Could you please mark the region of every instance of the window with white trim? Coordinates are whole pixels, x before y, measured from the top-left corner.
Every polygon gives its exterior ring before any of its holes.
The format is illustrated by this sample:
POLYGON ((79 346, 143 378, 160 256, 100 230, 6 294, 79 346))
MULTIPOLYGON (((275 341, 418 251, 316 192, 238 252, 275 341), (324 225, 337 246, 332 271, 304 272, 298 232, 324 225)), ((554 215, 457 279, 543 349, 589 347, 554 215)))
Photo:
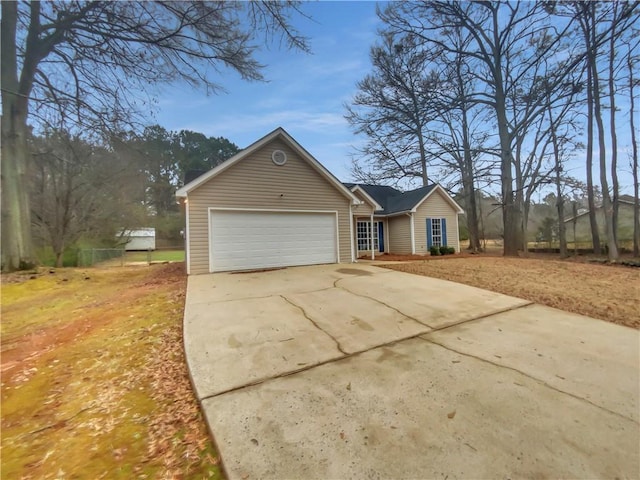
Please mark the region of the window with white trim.
POLYGON ((443 246, 442 239, 442 223, 440 218, 431 218, 431 228, 432 246, 443 246))
MULTIPOLYGON (((364 251, 371 250, 370 243, 371 237, 371 233, 370 229, 371 223, 367 221, 358 221, 356 225, 357 239, 357 249, 364 251)), ((375 250, 379 250, 378 227, 378 221, 374 222, 373 235, 373 244, 375 250)))

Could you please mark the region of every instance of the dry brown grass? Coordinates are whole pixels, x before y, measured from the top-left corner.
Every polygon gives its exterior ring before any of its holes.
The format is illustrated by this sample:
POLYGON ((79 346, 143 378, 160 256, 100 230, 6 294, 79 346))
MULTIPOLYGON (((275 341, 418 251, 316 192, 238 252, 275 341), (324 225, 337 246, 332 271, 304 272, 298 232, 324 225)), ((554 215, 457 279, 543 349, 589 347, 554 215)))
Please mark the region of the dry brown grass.
POLYGON ((507 258, 492 256, 473 256, 464 258, 448 257, 441 259, 431 259, 408 263, 383 265, 387 268, 405 272, 453 281, 525 299, 556 308, 593 317, 634 328, 640 328, 640 270, 636 268, 536 258, 507 258))
POLYGON ((2 347, 1 478, 22 479, 87 478, 132 479, 166 478, 177 479, 222 478, 219 462, 190 384, 182 346, 182 321, 186 282, 183 264, 142 267, 43 270, 35 274, 2 276, 2 347))

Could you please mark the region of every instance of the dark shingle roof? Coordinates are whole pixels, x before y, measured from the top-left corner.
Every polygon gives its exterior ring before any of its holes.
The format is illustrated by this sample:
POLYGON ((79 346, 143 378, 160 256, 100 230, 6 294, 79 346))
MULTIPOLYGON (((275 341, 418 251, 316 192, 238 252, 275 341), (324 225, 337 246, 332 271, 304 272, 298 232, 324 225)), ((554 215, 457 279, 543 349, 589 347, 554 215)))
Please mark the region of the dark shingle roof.
POLYGON ((357 185, 361 188, 379 204, 383 207, 382 214, 388 214, 401 212, 410 210, 416 206, 437 184, 433 184, 406 192, 402 192, 390 186, 344 183, 345 186, 350 189, 357 185))
POLYGON ((400 212, 410 210, 416 206, 437 184, 433 184, 426 186, 417 189, 402 193, 401 195, 391 197, 384 212, 387 214, 400 212))

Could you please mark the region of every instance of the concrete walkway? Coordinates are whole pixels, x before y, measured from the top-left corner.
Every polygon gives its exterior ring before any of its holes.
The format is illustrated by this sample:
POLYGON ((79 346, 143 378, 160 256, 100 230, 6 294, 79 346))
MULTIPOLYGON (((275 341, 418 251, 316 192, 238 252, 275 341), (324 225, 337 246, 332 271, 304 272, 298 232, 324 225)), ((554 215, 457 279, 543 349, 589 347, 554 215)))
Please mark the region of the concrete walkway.
POLYGON ((640 334, 635 330, 533 304, 523 300, 449 282, 359 264, 303 267, 256 273, 189 276, 184 326, 186 356, 194 386, 230 479, 430 478, 561 477, 584 478, 604 477, 635 478, 640 472, 640 334))

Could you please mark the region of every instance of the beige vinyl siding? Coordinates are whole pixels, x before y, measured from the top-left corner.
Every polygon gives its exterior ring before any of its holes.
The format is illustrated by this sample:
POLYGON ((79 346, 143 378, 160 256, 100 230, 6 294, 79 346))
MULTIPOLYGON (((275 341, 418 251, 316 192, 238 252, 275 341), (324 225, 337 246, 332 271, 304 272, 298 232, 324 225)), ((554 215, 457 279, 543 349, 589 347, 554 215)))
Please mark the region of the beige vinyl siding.
POLYGON ((454 247, 458 253, 460 251, 458 229, 458 216, 454 208, 443 196, 437 189, 420 205, 414 214, 415 228, 415 236, 416 254, 428 254, 427 239, 426 218, 446 218, 446 226, 447 242, 448 246, 454 247))
POLYGON ((410 217, 407 215, 399 215, 401 216, 388 217, 389 247, 387 251, 394 254, 412 254, 411 239, 411 234, 410 217))
MULTIPOLYGON (((368 204, 363 204, 359 205, 355 205, 352 207, 352 211, 354 216, 363 217, 368 216, 370 217, 373 212, 373 207, 372 207, 368 204)), ((356 192, 355 194, 357 196, 358 196, 356 192)))
POLYGON ((209 207, 228 208, 334 211, 338 211, 339 253, 341 262, 351 262, 349 199, 332 185, 289 147, 286 142, 276 139, 195 189, 188 194, 189 222, 189 238, 191 269, 192 274, 209 273, 209 207), (270 157, 275 149, 283 150, 287 156, 287 162, 281 166, 274 165, 270 157))
POLYGON ((356 190, 357 191, 351 192, 361 201, 365 203, 353 206, 352 211, 355 216, 362 216, 371 215, 375 211, 373 206, 369 202, 365 197, 360 191, 356 190))

